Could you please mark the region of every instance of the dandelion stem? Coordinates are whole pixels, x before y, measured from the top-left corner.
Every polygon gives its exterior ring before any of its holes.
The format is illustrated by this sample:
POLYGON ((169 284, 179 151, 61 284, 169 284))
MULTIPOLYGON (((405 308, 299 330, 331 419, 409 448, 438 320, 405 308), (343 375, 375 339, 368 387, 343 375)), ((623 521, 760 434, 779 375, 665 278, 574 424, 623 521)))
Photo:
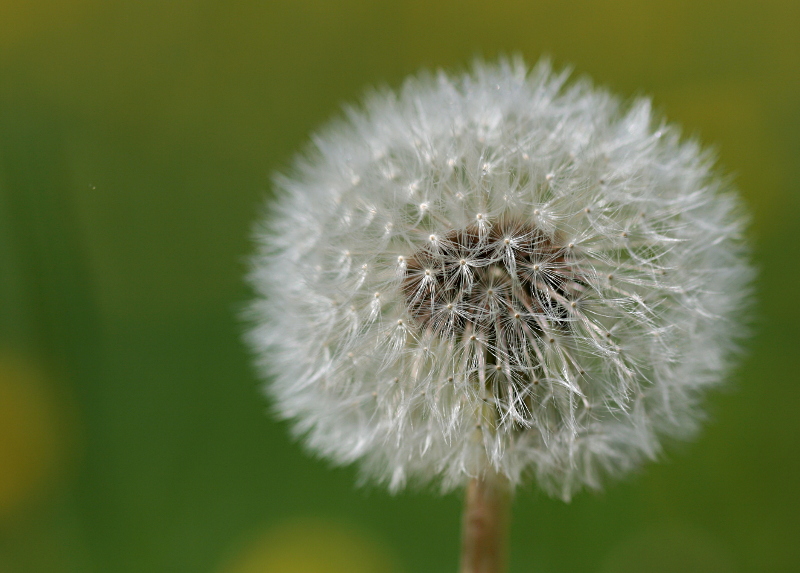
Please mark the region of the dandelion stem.
POLYGON ((467 486, 462 524, 462 537, 460 573, 502 573, 507 570, 508 536, 511 494, 507 478, 492 472, 480 478, 473 478, 467 486))

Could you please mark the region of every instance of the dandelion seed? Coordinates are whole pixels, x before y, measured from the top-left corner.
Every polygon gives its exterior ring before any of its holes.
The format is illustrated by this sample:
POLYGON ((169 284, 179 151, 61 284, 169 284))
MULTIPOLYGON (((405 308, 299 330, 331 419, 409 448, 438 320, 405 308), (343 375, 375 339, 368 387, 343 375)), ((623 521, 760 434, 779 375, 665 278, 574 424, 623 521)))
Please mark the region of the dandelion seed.
POLYGON ((320 133, 307 157, 298 159, 293 174, 275 182, 280 194, 249 278, 260 296, 251 309, 257 324, 248 338, 260 358, 278 412, 291 419, 311 450, 342 464, 357 462, 363 475, 396 491, 408 484, 437 482, 445 492, 493 476, 512 488, 530 479, 548 493, 568 500, 580 488, 596 488, 659 454, 662 437, 687 438, 698 428, 700 393, 724 380, 740 333, 752 270, 747 261, 740 202, 724 180, 713 176, 711 157, 692 141, 681 141, 676 129, 653 119, 647 99, 626 106, 583 80, 565 88, 566 76, 542 64, 530 71, 518 60, 478 65, 464 76, 412 77, 396 95, 378 94, 367 98, 362 111, 320 133), (382 175, 389 160, 397 167, 391 179, 382 175), (350 186, 341 184, 341 173, 352 173, 350 186), (375 393, 389 379, 395 386, 375 393))

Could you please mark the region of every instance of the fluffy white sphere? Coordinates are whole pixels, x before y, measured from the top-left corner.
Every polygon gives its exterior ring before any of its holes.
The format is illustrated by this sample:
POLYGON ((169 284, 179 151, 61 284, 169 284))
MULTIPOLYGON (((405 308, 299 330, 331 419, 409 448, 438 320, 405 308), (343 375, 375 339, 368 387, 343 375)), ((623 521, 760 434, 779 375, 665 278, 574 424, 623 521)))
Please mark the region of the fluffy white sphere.
POLYGON ((249 279, 260 295, 252 307, 256 325, 249 337, 268 379, 267 392, 311 450, 340 464, 359 461, 363 474, 397 490, 409 482, 438 481, 445 491, 493 468, 516 485, 532 474, 545 491, 566 499, 583 486, 598 488, 604 475, 618 475, 659 454, 661 437, 686 438, 696 429, 702 392, 721 381, 741 329, 741 316, 752 272, 746 261, 739 204, 725 182, 712 174, 712 158, 693 141, 681 141, 675 128, 653 120, 649 101, 642 99, 628 105, 584 80, 565 87, 567 73, 554 74, 545 62, 531 71, 519 60, 476 65, 470 74, 456 76, 424 74, 408 79, 398 93, 379 92, 313 137, 313 146, 297 161, 292 174, 275 179, 279 196, 266 223, 256 234, 261 247, 249 279))

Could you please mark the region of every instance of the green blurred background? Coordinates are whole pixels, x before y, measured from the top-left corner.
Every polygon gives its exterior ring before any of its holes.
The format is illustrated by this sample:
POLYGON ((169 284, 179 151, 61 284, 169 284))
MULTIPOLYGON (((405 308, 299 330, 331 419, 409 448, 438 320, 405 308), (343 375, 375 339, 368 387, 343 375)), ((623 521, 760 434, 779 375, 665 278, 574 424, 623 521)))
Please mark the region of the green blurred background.
POLYGON ((512 572, 723 572, 800 571, 800 304, 800 200, 800 4, 795 0, 634 1, 318 0, 239 2, 220 0, 0 0, 0 573, 144 572, 241 573, 436 573, 456 570, 460 499, 427 492, 391 496, 378 489, 356 489, 353 469, 334 469, 305 455, 288 437, 285 425, 271 420, 244 347, 237 314, 251 296, 243 282, 251 227, 270 191, 270 173, 286 167, 312 131, 370 84, 396 85, 420 67, 462 68, 475 57, 520 52, 531 64, 544 54, 624 96, 652 95, 661 112, 718 149, 722 168, 734 177, 752 210, 759 303, 751 349, 727 390, 710 397, 711 422, 696 442, 671 449, 666 459, 600 494, 582 494, 569 505, 546 498, 532 486, 520 492, 513 507, 512 572))

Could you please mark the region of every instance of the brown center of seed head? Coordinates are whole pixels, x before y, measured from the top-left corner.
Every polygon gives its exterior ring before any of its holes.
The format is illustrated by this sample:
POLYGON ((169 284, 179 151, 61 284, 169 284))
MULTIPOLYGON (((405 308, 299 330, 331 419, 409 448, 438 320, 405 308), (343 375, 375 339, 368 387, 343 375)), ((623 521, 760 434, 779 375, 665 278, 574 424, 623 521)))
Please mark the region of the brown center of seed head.
POLYGON ((440 337, 469 338, 474 336, 490 347, 498 349, 524 340, 532 344, 531 336, 549 341, 555 332, 565 332, 576 301, 585 286, 574 266, 570 250, 532 224, 516 221, 500 221, 488 228, 474 224, 462 229, 451 231, 424 246, 408 258, 402 286, 410 314, 422 331, 429 331, 440 337))

